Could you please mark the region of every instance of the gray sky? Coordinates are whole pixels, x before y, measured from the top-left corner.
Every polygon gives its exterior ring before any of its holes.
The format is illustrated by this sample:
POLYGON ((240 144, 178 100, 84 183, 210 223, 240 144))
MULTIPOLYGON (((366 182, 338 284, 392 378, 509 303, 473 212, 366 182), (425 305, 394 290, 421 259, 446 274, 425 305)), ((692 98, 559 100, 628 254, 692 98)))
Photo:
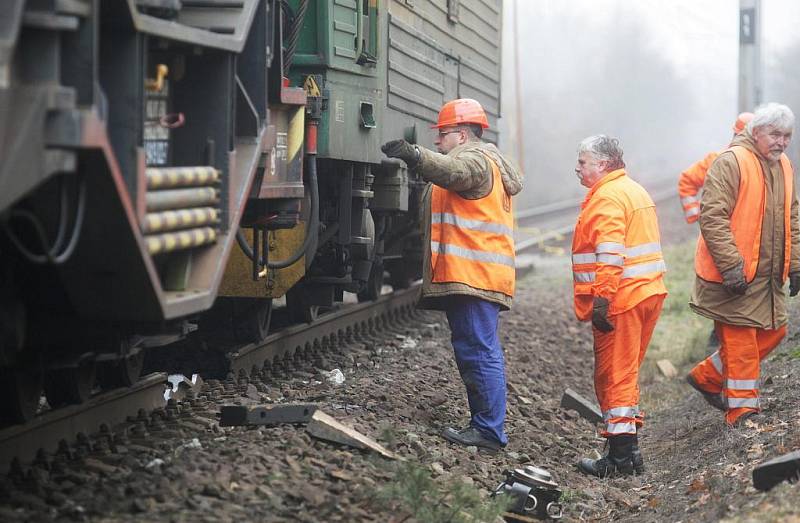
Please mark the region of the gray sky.
MULTIPOLYGON (((518 209, 551 201, 580 198, 585 192, 574 177, 575 147, 582 138, 592 134, 606 133, 621 139, 629 174, 646 184, 676 181, 681 170, 712 150, 723 149, 731 137, 730 129, 737 112, 738 22, 739 1, 730 0, 515 0, 505 0, 501 150, 517 157, 517 114, 523 117, 526 187, 517 203, 518 209), (519 7, 517 22, 519 31, 521 112, 516 106, 514 67, 514 3, 519 7)), ((787 0, 761 0, 764 29, 765 97, 781 95, 770 91, 770 75, 783 67, 774 57, 798 42, 795 29, 800 19, 800 3, 787 0)))

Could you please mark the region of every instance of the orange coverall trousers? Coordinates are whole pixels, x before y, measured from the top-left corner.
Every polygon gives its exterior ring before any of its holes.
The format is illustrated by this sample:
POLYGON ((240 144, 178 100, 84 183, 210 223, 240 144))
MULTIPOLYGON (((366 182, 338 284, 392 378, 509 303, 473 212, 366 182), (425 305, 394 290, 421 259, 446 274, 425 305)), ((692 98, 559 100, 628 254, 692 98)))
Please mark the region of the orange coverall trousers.
POLYGON ((786 334, 786 326, 773 330, 731 325, 716 321, 715 328, 721 344, 720 350, 714 353, 692 369, 691 375, 699 386, 708 393, 722 393, 727 406, 726 421, 731 425, 742 415, 748 411, 760 411, 759 392, 760 363, 780 342, 786 334))
POLYGON ((605 426, 601 433, 605 437, 627 434, 636 434, 638 426, 643 425, 643 415, 639 408, 639 370, 662 308, 665 295, 655 295, 647 298, 629 310, 611 317, 615 329, 606 334, 593 327, 595 360, 595 390, 603 415, 605 426))

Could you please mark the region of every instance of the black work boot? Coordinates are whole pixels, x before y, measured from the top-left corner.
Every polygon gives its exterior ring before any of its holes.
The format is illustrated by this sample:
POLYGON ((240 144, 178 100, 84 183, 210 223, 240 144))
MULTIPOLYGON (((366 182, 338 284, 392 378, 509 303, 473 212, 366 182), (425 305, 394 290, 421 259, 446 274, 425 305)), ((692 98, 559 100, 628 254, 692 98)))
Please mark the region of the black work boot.
POLYGON ((724 412, 726 408, 725 402, 721 394, 716 394, 703 390, 690 373, 686 377, 687 383, 700 393, 707 403, 713 407, 724 412))
POLYGON ((441 435, 446 439, 454 443, 466 446, 474 446, 483 448, 495 452, 501 449, 503 446, 500 442, 489 438, 485 436, 475 427, 470 426, 460 430, 449 427, 444 430, 441 435))
POLYGON ((584 458, 578 463, 578 467, 581 472, 603 478, 617 474, 630 475, 638 471, 634 459, 634 445, 636 445, 638 457, 637 461, 640 460, 639 467, 643 470, 643 461, 640 453, 635 435, 627 434, 608 437, 609 447, 608 455, 596 460, 584 458))

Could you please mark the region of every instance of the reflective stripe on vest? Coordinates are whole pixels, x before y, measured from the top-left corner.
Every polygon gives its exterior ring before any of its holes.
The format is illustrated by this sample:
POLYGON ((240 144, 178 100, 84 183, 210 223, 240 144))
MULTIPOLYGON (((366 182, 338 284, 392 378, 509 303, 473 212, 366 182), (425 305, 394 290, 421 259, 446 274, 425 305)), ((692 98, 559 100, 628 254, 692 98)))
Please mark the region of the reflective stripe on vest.
POLYGON ((685 196, 680 199, 681 203, 685 206, 687 206, 695 203, 699 203, 700 199, 696 196, 685 196))
POLYGON ((495 253, 468 249, 453 245, 436 242, 431 241, 431 251, 444 255, 452 255, 467 259, 481 262, 501 264, 511 267, 515 267, 514 259, 515 258, 495 253))
POLYGON ((491 167, 492 189, 486 196, 474 200, 463 198, 457 193, 434 185, 431 198, 431 283, 461 283, 476 289, 498 292, 513 297, 515 278, 514 247, 513 230, 514 224, 511 200, 504 187, 499 169, 492 159, 487 158, 487 164, 491 167))
MULTIPOLYGON (((666 272, 666 266, 659 242, 652 242, 626 248, 620 244, 612 242, 604 242, 597 245, 595 253, 577 253, 572 255, 573 265, 586 265, 600 263, 623 267, 622 278, 634 278, 653 273, 661 273, 666 272), (643 262, 635 260, 635 258, 646 256, 650 257, 654 255, 658 256, 659 259, 643 262), (624 254, 609 254, 608 250, 620 252, 624 254)), ((573 269, 574 281, 584 283, 595 281, 596 273, 591 267, 573 269)))
MULTIPOLYGON (((741 146, 733 146, 727 150, 734 153, 739 166, 740 178, 737 200, 730 217, 730 228, 734 241, 743 260, 746 281, 751 282, 755 277, 759 260, 762 226, 766 194, 764 179, 761 163, 755 154, 741 146)), ((780 161, 784 182, 784 258, 783 281, 787 278, 790 264, 791 248, 791 210, 793 187, 793 169, 786 155, 782 153, 780 161)), ((698 239, 695 258, 695 270, 698 277, 707 281, 722 283, 722 277, 713 260, 702 235, 698 239)))
POLYGON ((513 238, 513 229, 503 224, 473 220, 469 220, 450 213, 434 213, 431 218, 433 224, 437 224, 442 223, 456 226, 462 229, 500 234, 513 238))
POLYGON ((697 207, 693 207, 685 210, 684 213, 687 218, 701 214, 700 213, 700 208, 699 206, 697 207))

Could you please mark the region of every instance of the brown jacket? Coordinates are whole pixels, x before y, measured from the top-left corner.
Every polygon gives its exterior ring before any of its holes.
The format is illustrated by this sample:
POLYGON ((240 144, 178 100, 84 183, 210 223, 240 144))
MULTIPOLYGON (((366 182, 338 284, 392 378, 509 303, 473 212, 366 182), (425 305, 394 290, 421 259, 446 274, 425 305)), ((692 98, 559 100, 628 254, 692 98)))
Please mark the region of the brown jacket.
MULTIPOLYGON (((498 166, 504 186, 509 195, 514 195, 522 191, 522 174, 516 167, 505 159, 493 144, 475 141, 463 144, 453 149, 445 155, 419 147, 420 160, 415 169, 427 181, 449 190, 457 192, 461 197, 469 199, 479 199, 489 194, 492 189, 492 181, 491 168, 486 157, 492 159, 498 166)), ((429 184, 424 193, 423 240, 425 248, 423 262, 423 284, 418 306, 422 308, 444 310, 443 298, 458 294, 473 296, 500 304, 503 310, 510 309, 512 298, 502 293, 478 289, 459 283, 432 283, 431 276, 430 228, 431 224, 431 196, 432 188, 429 184)))
MULTIPOLYGON (((721 284, 707 281, 697 277, 690 302, 691 308, 698 314, 727 324, 768 329, 776 329, 786 324, 787 319, 782 277, 784 254, 784 187, 780 163, 768 161, 756 151, 753 139, 746 135, 736 136, 730 145, 740 145, 755 153, 759 160, 765 175, 766 201, 763 219, 758 268, 754 280, 749 283, 746 293, 741 296, 730 294, 721 284)), ((726 151, 719 156, 708 171, 701 200, 700 228, 716 267, 722 272, 735 267, 741 259, 730 229, 730 216, 737 200, 740 178, 739 168, 733 152, 726 151)), ((800 225, 798 221, 798 202, 795 190, 791 207, 791 245, 790 272, 800 271, 800 225)))

